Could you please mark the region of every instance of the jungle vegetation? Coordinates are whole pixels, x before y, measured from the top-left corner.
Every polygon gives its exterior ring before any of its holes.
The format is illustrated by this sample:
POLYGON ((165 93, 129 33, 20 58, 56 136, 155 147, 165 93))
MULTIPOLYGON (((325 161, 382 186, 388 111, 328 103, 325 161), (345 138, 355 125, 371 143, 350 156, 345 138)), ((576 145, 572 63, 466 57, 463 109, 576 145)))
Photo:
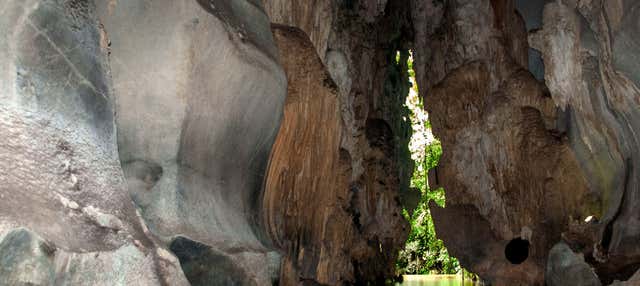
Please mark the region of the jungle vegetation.
POLYGON ((456 274, 462 269, 457 259, 449 254, 442 240, 438 239, 428 205, 431 200, 443 208, 445 204, 445 193, 442 188, 430 189, 428 182, 428 171, 436 166, 442 154, 442 148, 440 142, 436 139, 431 131, 431 126, 421 98, 418 94, 418 89, 412 64, 412 57, 409 57, 408 64, 410 78, 412 87, 405 103, 411 112, 410 117, 413 133, 409 146, 412 158, 415 163, 411 184, 412 191, 421 192, 421 198, 416 208, 411 212, 403 209, 403 215, 411 225, 411 230, 404 248, 400 252, 396 265, 398 270, 398 274, 456 274))

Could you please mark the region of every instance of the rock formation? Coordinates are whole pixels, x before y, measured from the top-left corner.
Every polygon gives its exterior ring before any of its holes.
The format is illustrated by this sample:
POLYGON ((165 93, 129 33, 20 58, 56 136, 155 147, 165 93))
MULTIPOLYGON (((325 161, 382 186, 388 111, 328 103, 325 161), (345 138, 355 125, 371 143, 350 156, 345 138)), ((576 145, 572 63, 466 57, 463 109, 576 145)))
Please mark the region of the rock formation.
POLYGON ((589 182, 589 201, 592 215, 598 219, 597 225, 591 229, 594 240, 573 242, 579 251, 589 254, 592 263, 603 282, 607 283, 614 279, 626 280, 640 267, 640 204, 640 174, 636 168, 640 161, 640 147, 637 134, 640 129, 640 111, 637 106, 640 101, 640 79, 637 75, 639 46, 637 19, 640 14, 640 4, 636 1, 598 1, 575 3, 568 1, 564 3, 550 3, 545 6, 543 17, 543 28, 530 37, 531 45, 541 50, 545 64, 545 79, 551 95, 565 115, 569 142, 589 182))
MULTIPOLYGON (((442 140, 443 154, 437 172, 437 179, 430 182, 444 187, 447 195, 446 209, 432 207, 437 232, 444 240, 450 252, 471 270, 498 285, 541 285, 548 250, 557 242, 569 216, 577 214, 585 218, 587 213, 582 210, 582 200, 586 191, 586 182, 569 147, 556 127, 557 117, 555 105, 543 86, 527 70, 527 49, 525 28, 512 3, 505 1, 453 1, 445 7, 439 7, 439 28, 417 27, 416 37, 427 37, 427 42, 416 41, 416 73, 422 90, 426 90, 425 105, 431 116, 434 134, 442 140), (527 239, 531 244, 527 250, 530 257, 522 263, 514 264, 506 259, 505 249, 510 240, 518 238, 527 239), (522 232, 529 233, 526 237, 521 237, 522 232), (458 227, 448 227, 455 222, 458 227), (456 28, 450 27, 455 22, 456 28)), ((414 13, 414 25, 433 25, 425 20, 428 15, 414 13)))
POLYGON ((636 173, 633 168, 638 148, 635 137, 638 91, 633 75, 636 51, 635 26, 629 22, 637 9, 634 1, 529 1, 415 1, 413 18, 416 34, 416 73, 433 121, 434 132, 442 141, 444 154, 434 177, 447 193, 447 206, 443 209, 433 208, 436 227, 451 252, 460 258, 463 265, 498 285, 543 285, 545 266, 554 270, 556 261, 549 256, 549 249, 563 238, 576 251, 585 253, 585 259, 606 285, 614 279, 627 280, 638 268, 638 214, 636 173), (511 239, 530 240, 529 259, 515 266, 502 253, 511 239), (538 83, 533 79, 540 71, 542 83, 538 83), (458 223, 458 228, 450 228, 453 221, 458 223))
POLYGON ((577 281, 598 285, 635 285, 640 278, 640 173, 635 170, 640 160, 640 96, 638 24, 640 4, 632 0, 354 0, 344 1, 322 0, 106 0, 7 0, 0 9, 0 229, 0 285, 379 285, 395 275, 394 262, 409 230, 400 212, 416 201, 408 183, 413 169, 407 146, 411 131, 404 101, 409 89, 407 60, 412 49, 417 82, 444 152, 439 166, 430 176, 431 187, 443 186, 447 194, 446 208, 432 207, 437 233, 463 266, 495 285, 562 285, 577 281))
POLYGON ((0 133, 3 139, 0 145, 0 266, 0 285, 106 285, 136 283, 143 285, 173 284, 188 285, 175 256, 148 234, 128 194, 118 156, 113 110, 114 93, 111 87, 106 34, 100 27, 93 5, 84 1, 30 1, 3 2, 1 21, 0 64, 2 71, 0 78, 0 133))
POLYGON ((265 1, 265 8, 273 22, 298 28, 302 31, 277 26, 275 33, 284 66, 289 78, 289 97, 281 130, 273 150, 265 197, 266 225, 276 245, 286 252, 281 271, 282 285, 296 285, 302 281, 331 285, 371 282, 379 284, 394 276, 394 262, 409 230, 401 215, 403 196, 409 195, 408 182, 412 167, 407 149, 409 134, 408 110, 403 106, 409 86, 406 62, 408 55, 406 42, 411 38, 406 2, 384 3, 337 4, 331 1, 265 1), (327 87, 327 83, 334 83, 336 88, 327 87))
MULTIPOLYGON (((190 245, 196 253, 203 245, 221 259, 209 259, 206 267, 212 269, 233 263, 239 271, 227 272, 234 282, 259 285, 270 284, 277 274, 278 254, 265 246, 263 232, 258 218, 262 184, 270 149, 278 129, 286 92, 286 78, 278 62, 278 53, 272 38, 268 20, 261 8, 251 1, 140 1, 103 2, 98 8, 111 42, 111 58, 117 117, 119 155, 131 194, 151 232, 170 245, 186 251, 190 245), (183 240, 177 245, 173 244, 174 239, 183 240)), ((207 271, 200 272, 185 268, 185 275, 193 285, 210 285, 217 279, 207 271)), ((221 286, 226 280, 218 279, 221 286)))
POLYGON ((288 77, 288 91, 282 124, 272 152, 263 201, 265 225, 275 245, 287 254, 283 261, 281 280, 281 285, 296 285, 299 279, 315 280, 323 284, 334 285, 343 280, 353 280, 352 274, 344 278, 341 274, 352 268, 349 253, 353 248, 352 233, 357 231, 348 212, 351 200, 349 190, 350 167, 348 153, 340 148, 342 125, 336 86, 326 71, 305 33, 295 28, 276 25, 273 29, 276 42, 281 53, 281 62, 288 77))
POLYGON ((546 284, 551 286, 556 285, 585 285, 600 286, 602 284, 593 270, 590 265, 585 262, 583 256, 575 254, 565 243, 558 243, 550 250, 548 263, 545 275, 546 284))

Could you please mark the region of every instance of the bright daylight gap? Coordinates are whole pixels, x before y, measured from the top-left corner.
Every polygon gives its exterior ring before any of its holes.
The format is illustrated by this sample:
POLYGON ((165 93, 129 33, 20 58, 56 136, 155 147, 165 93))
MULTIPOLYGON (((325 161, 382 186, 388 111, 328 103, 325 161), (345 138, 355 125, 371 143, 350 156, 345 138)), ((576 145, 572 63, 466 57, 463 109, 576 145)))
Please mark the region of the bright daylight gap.
MULTIPOLYGON (((411 156, 415 163, 411 183, 412 191, 420 192, 421 196, 417 206, 413 211, 403 210, 403 216, 409 221, 411 229, 404 248, 400 251, 396 265, 398 275, 403 275, 405 281, 399 285, 425 285, 419 281, 446 280, 456 279, 461 281, 464 274, 466 285, 472 285, 479 278, 474 274, 462 269, 458 260, 449 254, 442 240, 438 239, 428 205, 432 200, 442 208, 445 204, 445 192, 443 188, 431 189, 428 183, 428 171, 436 167, 442 154, 441 142, 433 135, 429 118, 422 99, 419 95, 417 83, 413 66, 413 56, 411 52, 407 63, 411 86, 405 105, 410 111, 410 119, 413 133, 409 145, 411 156)), ((400 53, 398 53, 395 61, 400 61, 400 53)))

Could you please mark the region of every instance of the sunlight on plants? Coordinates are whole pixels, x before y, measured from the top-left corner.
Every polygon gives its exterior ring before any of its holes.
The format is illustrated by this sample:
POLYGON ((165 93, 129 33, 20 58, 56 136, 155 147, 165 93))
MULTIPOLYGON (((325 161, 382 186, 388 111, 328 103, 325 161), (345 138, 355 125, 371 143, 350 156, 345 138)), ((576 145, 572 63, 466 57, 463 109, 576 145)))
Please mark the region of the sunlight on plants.
POLYGON ((412 87, 405 103, 411 112, 410 116, 413 132, 409 147, 415 166, 411 182, 412 190, 421 192, 421 200, 411 215, 407 210, 403 210, 404 217, 410 222, 411 230, 404 249, 400 251, 397 267, 399 274, 455 274, 461 270, 457 259, 449 255, 442 241, 436 237, 435 229, 428 205, 431 200, 443 208, 445 204, 445 193, 442 188, 430 189, 428 185, 428 171, 436 166, 442 154, 441 143, 436 139, 431 131, 428 115, 424 108, 422 100, 418 94, 418 89, 413 68, 413 57, 411 56, 408 61, 410 79, 412 87))

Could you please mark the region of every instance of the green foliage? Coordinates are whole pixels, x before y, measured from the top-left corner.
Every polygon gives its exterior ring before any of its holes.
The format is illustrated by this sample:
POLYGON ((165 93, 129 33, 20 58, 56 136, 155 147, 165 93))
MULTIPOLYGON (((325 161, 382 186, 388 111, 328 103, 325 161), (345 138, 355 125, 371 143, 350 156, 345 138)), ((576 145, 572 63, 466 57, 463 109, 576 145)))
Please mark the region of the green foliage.
POLYGON ((422 197, 416 209, 410 214, 406 209, 403 212, 404 217, 410 222, 411 230, 404 249, 400 253, 397 263, 397 267, 402 274, 427 274, 431 273, 444 274, 454 274, 461 270, 458 260, 450 256, 442 241, 436 237, 436 233, 433 221, 428 206, 429 202, 433 200, 437 204, 443 208, 445 204, 445 194, 442 188, 435 189, 431 190, 428 186, 426 171, 436 166, 442 152, 441 145, 437 140, 433 144, 426 146, 426 154, 425 159, 421 162, 417 162, 412 182, 412 187, 421 190, 422 197))
POLYGON ((428 181, 428 171, 436 167, 442 154, 441 143, 431 134, 431 126, 418 93, 411 57, 409 58, 408 65, 413 87, 407 99, 406 105, 411 111, 410 118, 412 123, 413 135, 409 146, 415 165, 411 182, 411 187, 416 191, 421 192, 421 199, 415 210, 411 214, 406 210, 402 211, 404 216, 410 223, 411 230, 404 249, 400 253, 396 264, 399 274, 455 274, 461 270, 459 263, 456 258, 450 256, 442 241, 436 237, 435 229, 428 205, 431 200, 441 207, 445 206, 445 193, 442 188, 434 189, 429 188, 428 181))

